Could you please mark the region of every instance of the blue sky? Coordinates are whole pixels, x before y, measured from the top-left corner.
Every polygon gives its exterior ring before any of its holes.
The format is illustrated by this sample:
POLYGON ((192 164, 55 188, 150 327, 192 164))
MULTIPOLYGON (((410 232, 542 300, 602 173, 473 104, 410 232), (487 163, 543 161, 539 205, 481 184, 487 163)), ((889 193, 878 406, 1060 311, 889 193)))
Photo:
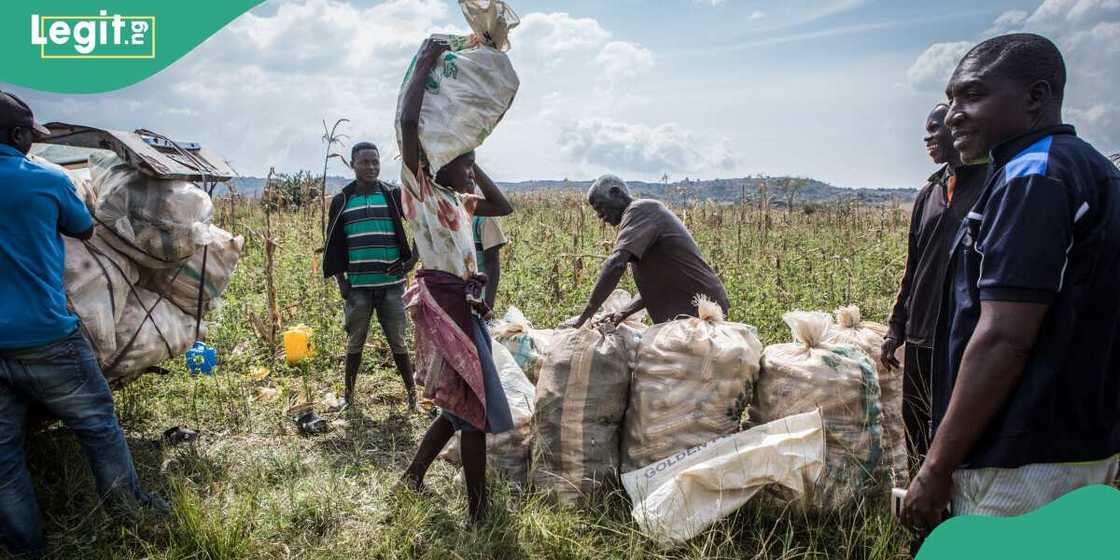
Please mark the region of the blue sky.
MULTIPOLYGON (((575 0, 560 2, 509 0, 524 21, 514 35, 510 54, 523 86, 508 117, 479 152, 480 160, 498 179, 564 178, 587 179, 608 172, 635 179, 740 176, 759 173, 809 176, 844 186, 916 186, 933 170, 920 143, 927 109, 943 98, 944 79, 966 47, 995 33, 1026 30, 1047 34, 1063 48, 1070 71, 1066 117, 1103 151, 1120 150, 1120 0, 945 1, 937 4, 864 0, 575 0)), ((401 75, 422 38, 432 32, 463 31, 466 23, 449 0, 396 0, 349 2, 334 0, 273 0, 239 19, 168 70, 134 87, 99 96, 63 96, 19 90, 44 120, 64 120, 125 129, 145 127, 214 146, 246 174, 261 175, 272 165, 279 170, 322 169, 321 120, 350 117, 347 133, 382 144, 386 176, 396 178, 392 118, 401 75)), ((332 173, 348 172, 336 163, 332 173)))

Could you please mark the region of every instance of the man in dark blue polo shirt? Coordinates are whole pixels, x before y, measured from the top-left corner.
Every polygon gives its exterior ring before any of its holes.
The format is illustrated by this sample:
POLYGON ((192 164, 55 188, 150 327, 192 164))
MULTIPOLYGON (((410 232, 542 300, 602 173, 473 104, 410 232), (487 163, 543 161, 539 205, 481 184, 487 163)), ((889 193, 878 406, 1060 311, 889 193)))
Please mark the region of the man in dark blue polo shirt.
POLYGON ((149 506, 166 513, 167 504, 141 491, 128 446, 114 412, 112 396, 89 344, 80 333, 77 319, 68 309, 63 283, 64 247, 60 234, 82 239, 91 238, 94 222, 65 174, 39 166, 25 157, 36 134, 50 134, 34 121, 30 108, 16 97, 0 91, 0 292, 5 310, 0 315, 0 545, 12 554, 38 557, 44 550, 40 513, 23 454, 28 406, 39 405, 62 420, 78 437, 92 469, 101 498, 114 508, 129 511, 138 506, 149 506))
POLYGON ((951 502, 953 515, 1011 516, 1032 511, 1079 487, 1114 481, 1120 449, 1120 233, 1120 172, 1060 118, 1066 70, 1060 52, 1049 40, 1029 33, 995 37, 976 46, 961 60, 946 90, 951 103, 947 119, 957 148, 967 162, 991 155, 994 175, 960 228, 953 244, 948 290, 936 339, 933 384, 933 437, 928 459, 911 484, 902 517, 919 530, 930 530, 939 522, 951 502))

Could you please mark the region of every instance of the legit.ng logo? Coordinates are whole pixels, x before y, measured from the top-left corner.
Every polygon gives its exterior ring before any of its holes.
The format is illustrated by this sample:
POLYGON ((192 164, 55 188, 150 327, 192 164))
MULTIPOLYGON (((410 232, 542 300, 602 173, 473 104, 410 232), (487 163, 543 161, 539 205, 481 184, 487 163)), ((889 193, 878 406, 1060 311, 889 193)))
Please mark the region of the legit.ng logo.
POLYGON ((154 59, 156 54, 156 18, 152 16, 135 16, 109 15, 106 10, 100 10, 99 15, 87 16, 43 15, 35 14, 31 16, 31 44, 40 47, 40 59, 154 59))

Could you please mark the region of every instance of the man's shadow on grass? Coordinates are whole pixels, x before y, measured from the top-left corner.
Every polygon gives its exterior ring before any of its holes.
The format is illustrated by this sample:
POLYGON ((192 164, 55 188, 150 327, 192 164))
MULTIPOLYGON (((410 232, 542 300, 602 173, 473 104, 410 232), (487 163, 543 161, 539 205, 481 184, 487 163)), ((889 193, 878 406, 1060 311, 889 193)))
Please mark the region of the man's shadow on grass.
POLYGON ((332 429, 332 433, 318 436, 318 448, 323 454, 332 458, 332 467, 337 469, 360 468, 374 468, 390 471, 404 471, 416 449, 416 442, 419 435, 413 422, 416 413, 408 413, 395 407, 379 417, 372 417, 368 411, 357 406, 337 415, 338 419, 345 421, 345 425, 332 429))

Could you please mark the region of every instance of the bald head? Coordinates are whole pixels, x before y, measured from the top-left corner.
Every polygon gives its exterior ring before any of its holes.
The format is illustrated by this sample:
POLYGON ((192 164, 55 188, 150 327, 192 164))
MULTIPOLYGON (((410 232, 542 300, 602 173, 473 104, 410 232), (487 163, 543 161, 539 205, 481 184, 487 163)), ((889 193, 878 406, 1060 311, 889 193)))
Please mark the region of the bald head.
POLYGON ((594 208, 600 219, 612 225, 616 226, 621 223, 622 215, 633 200, 626 183, 616 176, 612 175, 603 175, 592 184, 587 193, 587 201, 594 208))

